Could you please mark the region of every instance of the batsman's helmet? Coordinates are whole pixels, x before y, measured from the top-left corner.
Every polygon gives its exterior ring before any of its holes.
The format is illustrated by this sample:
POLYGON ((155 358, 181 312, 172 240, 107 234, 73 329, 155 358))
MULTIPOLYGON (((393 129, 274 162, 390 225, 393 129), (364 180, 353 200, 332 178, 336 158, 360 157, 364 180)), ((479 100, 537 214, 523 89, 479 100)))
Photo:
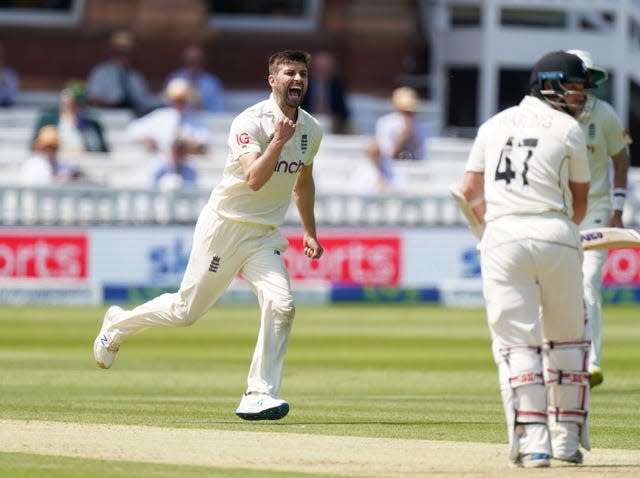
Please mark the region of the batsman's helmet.
MULTIPOLYGON (((578 83, 583 84, 585 89, 591 89, 597 86, 591 79, 588 69, 579 56, 562 51, 555 51, 545 55, 537 61, 532 70, 530 77, 530 87, 531 93, 550 103, 554 107, 560 108, 572 115, 574 114, 566 100, 566 95, 573 92, 563 86, 567 83, 578 83)), ((585 93, 582 91, 574 93, 585 93)))

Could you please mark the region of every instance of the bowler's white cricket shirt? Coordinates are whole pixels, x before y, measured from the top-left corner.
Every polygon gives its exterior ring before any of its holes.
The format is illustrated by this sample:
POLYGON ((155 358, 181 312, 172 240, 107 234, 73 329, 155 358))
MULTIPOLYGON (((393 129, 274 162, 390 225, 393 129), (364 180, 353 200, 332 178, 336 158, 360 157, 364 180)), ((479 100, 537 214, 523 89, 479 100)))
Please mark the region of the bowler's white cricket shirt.
POLYGON ((303 165, 310 165, 318 151, 322 136, 322 130, 317 120, 299 107, 295 133, 283 148, 272 176, 260 190, 254 191, 250 189, 245 179, 242 167, 238 159, 241 155, 251 152, 264 152, 274 135, 274 121, 284 115, 271 95, 269 99, 250 107, 237 116, 232 123, 228 141, 229 153, 221 182, 215 187, 210 196, 209 204, 220 216, 239 221, 274 226, 282 224, 291 201, 291 194, 299 171, 303 165))
POLYGON ((480 127, 467 162, 466 171, 484 172, 484 187, 487 209, 485 218, 487 222, 506 215, 531 215, 555 212, 572 217, 572 197, 567 181, 588 182, 590 178, 584 136, 577 121, 567 114, 554 109, 545 102, 533 96, 525 96, 519 105, 507 109, 495 115, 480 127))
POLYGON ((583 118, 579 118, 579 123, 585 135, 591 179, 589 194, 588 214, 592 212, 602 212, 611 210, 609 165, 610 157, 618 153, 632 142, 627 132, 620 122, 612 106, 597 98, 590 113, 583 118))

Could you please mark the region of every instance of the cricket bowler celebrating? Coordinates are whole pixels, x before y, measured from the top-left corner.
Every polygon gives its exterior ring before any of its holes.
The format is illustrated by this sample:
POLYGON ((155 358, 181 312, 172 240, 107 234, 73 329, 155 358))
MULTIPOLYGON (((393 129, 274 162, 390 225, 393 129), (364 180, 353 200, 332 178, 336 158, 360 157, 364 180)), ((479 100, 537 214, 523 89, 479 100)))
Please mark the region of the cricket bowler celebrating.
MULTIPOLYGON (((622 216, 626 195, 629 164, 628 146, 631 140, 611 105, 588 92, 585 96, 577 118, 585 136, 591 177, 587 214, 580 225, 581 230, 607 226, 623 228, 622 216), (613 178, 609 173, 610 160, 613 167, 613 178), (614 189, 611 196, 611 183, 614 189)), ((592 341, 589 360, 590 385, 593 387, 602 384, 603 374, 601 366, 602 346, 602 273, 608 250, 584 251, 583 271, 584 277, 584 300, 591 333, 592 341)), ((608 77, 606 70, 593 65, 590 54, 582 50, 571 50, 567 52, 580 57, 587 68, 591 81, 598 85, 606 81, 608 77)))
POLYGON ((484 299, 507 423, 511 465, 522 467, 548 467, 552 458, 578 465, 584 459, 578 445, 590 450, 587 421, 589 390, 587 363, 589 348, 583 306, 582 251, 578 226, 586 211, 590 177, 584 135, 573 116, 576 110, 573 105, 583 99, 585 89, 592 87, 585 65, 577 56, 562 52, 553 52, 543 56, 535 65, 530 76, 530 92, 520 103, 497 114, 480 127, 469 156, 461 192, 479 221, 486 223, 480 246, 484 299))
POLYGON ((192 325, 219 299, 237 274, 244 278, 258 298, 261 312, 261 323, 254 353, 248 375, 247 388, 236 411, 237 416, 247 420, 275 420, 283 418, 289 411, 289 403, 279 398, 284 360, 295 311, 288 274, 282 254, 287 249, 287 241, 277 228, 283 221, 293 194, 302 225, 304 253, 311 259, 322 257, 323 249, 317 238, 314 212, 315 188, 312 172, 313 162, 322 138, 321 126, 313 117, 299 107, 307 90, 310 55, 303 51, 284 50, 269 57, 268 83, 271 87, 270 98, 246 109, 233 121, 228 139, 229 153, 221 182, 213 190, 197 221, 189 260, 179 289, 176 293, 164 294, 131 310, 113 306, 106 311, 102 327, 94 343, 94 355, 99 368, 110 368, 119 348, 127 338, 149 327, 160 326, 174 327, 192 325))

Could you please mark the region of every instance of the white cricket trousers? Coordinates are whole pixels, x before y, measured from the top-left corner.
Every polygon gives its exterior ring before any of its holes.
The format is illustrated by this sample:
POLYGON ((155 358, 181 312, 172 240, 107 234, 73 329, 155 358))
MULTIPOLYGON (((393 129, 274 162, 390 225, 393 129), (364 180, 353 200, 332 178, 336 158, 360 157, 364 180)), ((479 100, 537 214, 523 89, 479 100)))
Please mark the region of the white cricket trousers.
MULTIPOLYGON (((598 250, 594 251, 585 251, 583 264, 584 286, 584 294, 585 308, 590 327, 592 344, 591 344, 589 360, 589 370, 601 366, 602 346, 602 274, 607 255, 608 250, 598 250)), ((597 212, 589 213, 584 219, 580 225, 581 230, 599 227, 604 227, 608 225, 608 221, 611 216, 611 211, 599 211, 597 212)))
MULTIPOLYGON (((564 388, 557 392, 549 388, 540 377, 550 368, 543 353, 528 353, 543 350, 543 343, 570 343, 584 341, 585 327, 582 280, 582 253, 578 230, 566 217, 558 215, 539 215, 535 216, 508 216, 488 223, 480 247, 483 289, 494 357, 498 367, 500 384, 513 458, 520 454, 553 451, 554 456, 568 455, 578 448, 578 434, 572 433, 567 439, 563 424, 557 424, 550 419, 546 427, 547 394, 562 393, 558 400, 562 404, 580 400, 577 394, 585 394, 584 390, 564 388), (539 419, 530 422, 542 424, 533 427, 529 433, 514 442, 515 409, 539 415, 539 419), (514 385, 514 380, 523 378, 525 385, 514 385)), ((561 362, 553 365, 557 369, 579 371, 586 366, 586 350, 575 349, 560 357, 556 351, 549 355, 552 360, 561 362)), ((587 406, 586 398, 580 403, 587 406)))
POLYGON ((247 392, 265 393, 279 398, 285 356, 295 311, 288 274, 282 254, 289 245, 277 228, 236 221, 222 218, 206 204, 199 217, 194 232, 192 248, 182 282, 178 291, 161 295, 129 311, 124 311, 115 318, 107 333, 113 334, 113 343, 120 344, 129 337, 148 328, 157 326, 174 327, 191 325, 207 312, 226 290, 238 273, 243 277, 258 298, 261 312, 260 328, 248 376, 247 392))

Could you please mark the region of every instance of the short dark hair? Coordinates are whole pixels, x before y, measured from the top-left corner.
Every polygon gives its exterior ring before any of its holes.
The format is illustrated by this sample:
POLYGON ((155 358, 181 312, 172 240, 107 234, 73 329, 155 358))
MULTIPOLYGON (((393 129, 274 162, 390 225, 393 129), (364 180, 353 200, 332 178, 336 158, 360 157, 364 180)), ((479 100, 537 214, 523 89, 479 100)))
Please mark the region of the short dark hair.
POLYGON ((269 58, 269 74, 276 74, 280 65, 290 63, 297 62, 304 63, 308 67, 312 56, 308 52, 301 50, 284 50, 272 54, 269 58))

